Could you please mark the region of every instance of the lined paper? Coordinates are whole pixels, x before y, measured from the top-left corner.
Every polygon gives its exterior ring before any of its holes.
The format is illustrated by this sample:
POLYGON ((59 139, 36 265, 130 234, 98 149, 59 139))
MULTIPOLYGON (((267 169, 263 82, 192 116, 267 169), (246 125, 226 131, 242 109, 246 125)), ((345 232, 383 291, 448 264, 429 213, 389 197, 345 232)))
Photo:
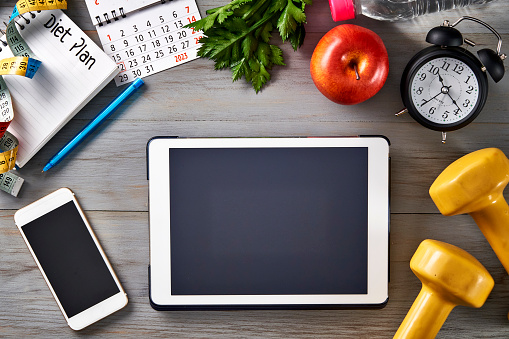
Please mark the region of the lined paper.
MULTIPOLYGON (((118 73, 117 65, 70 19, 60 10, 38 12, 35 18, 27 25, 23 22, 25 29, 18 31, 42 63, 38 71, 32 79, 18 76, 4 76, 13 101, 14 118, 8 130, 18 138, 20 144, 18 152, 17 165, 21 168, 53 136, 118 73), (64 35, 61 30, 56 30, 57 24, 63 27, 69 34, 64 35), (91 57, 96 60, 93 65, 91 57)), ((0 58, 13 56, 8 47, 3 47, 0 53, 0 58)))

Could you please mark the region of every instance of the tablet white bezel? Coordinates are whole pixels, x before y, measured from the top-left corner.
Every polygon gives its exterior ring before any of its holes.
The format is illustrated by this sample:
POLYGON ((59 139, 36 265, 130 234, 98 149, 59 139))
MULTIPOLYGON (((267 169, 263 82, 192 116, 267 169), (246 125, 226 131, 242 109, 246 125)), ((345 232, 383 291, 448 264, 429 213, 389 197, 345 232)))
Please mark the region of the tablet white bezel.
POLYGON ((150 242, 150 298, 154 304, 162 306, 264 306, 321 305, 377 305, 386 302, 388 295, 389 195, 389 144, 383 137, 351 137, 339 138, 331 137, 329 138, 175 138, 153 138, 148 145, 148 155, 150 242), (300 295, 199 295, 193 296, 171 295, 170 258, 170 244, 169 149, 174 148, 295 148, 298 147, 368 147, 368 290, 368 294, 300 295))

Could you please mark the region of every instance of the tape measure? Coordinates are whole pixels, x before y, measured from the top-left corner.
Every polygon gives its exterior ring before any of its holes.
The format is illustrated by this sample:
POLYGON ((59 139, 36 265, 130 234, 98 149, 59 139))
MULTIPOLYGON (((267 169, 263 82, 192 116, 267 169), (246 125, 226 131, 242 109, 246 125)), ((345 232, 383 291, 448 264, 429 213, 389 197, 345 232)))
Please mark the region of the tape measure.
POLYGON ((67 9, 67 0, 19 0, 16 4, 14 8, 13 12, 11 16, 11 20, 22 14, 33 11, 49 10, 56 9, 67 9))
POLYGON ((0 151, 2 152, 0 155, 0 189, 16 197, 24 181, 24 179, 20 177, 9 171, 15 166, 15 161, 18 149, 18 141, 10 132, 6 131, 3 136, 0 140, 0 151))
POLYGON ((46 10, 63 9, 67 9, 67 0, 19 0, 15 6, 5 33, 6 39, 5 43, 8 45, 14 56, 12 57, 0 60, 0 174, 0 189, 16 197, 24 181, 22 178, 10 171, 15 167, 15 162, 19 143, 16 137, 6 130, 14 118, 14 114, 11 96, 3 76, 22 76, 32 79, 41 64, 18 31, 17 24, 23 30, 24 26, 13 19, 22 16, 28 25, 30 20, 25 18, 22 15, 29 12, 46 10))

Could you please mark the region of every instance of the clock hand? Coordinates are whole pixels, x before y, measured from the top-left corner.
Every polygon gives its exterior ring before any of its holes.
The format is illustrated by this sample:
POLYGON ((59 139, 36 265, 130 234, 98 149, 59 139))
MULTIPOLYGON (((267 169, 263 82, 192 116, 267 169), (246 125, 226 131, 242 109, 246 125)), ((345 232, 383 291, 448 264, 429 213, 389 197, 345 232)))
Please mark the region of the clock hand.
POLYGON ((439 80, 444 88, 445 87, 446 87, 443 82, 443 79, 440 74, 438 70, 437 74, 438 72, 438 76, 439 80))
POLYGON ((453 103, 454 104, 455 104, 458 109, 458 110, 462 112, 461 108, 459 107, 457 103, 452 97, 449 93, 448 94, 451 99, 453 103))
POLYGON ((457 105, 457 103, 452 97, 449 92, 449 89, 453 86, 445 86, 443 80, 443 79, 440 74, 438 69, 437 68, 437 72, 439 80, 441 83, 443 87, 447 87, 447 94, 451 99, 453 103, 458 109, 458 110, 462 112, 461 108, 457 105))
POLYGON ((437 97, 438 95, 443 94, 441 90, 440 92, 428 100, 422 103, 421 106, 421 107, 423 106, 437 97))
POLYGON ((459 110, 460 111, 462 111, 460 107, 457 104, 457 103, 452 97, 449 92, 449 89, 453 86, 445 86, 443 80, 443 79, 440 74, 438 69, 437 68, 437 72, 439 80, 441 83, 443 87, 447 87, 447 94, 451 99, 452 101, 456 106, 459 110))

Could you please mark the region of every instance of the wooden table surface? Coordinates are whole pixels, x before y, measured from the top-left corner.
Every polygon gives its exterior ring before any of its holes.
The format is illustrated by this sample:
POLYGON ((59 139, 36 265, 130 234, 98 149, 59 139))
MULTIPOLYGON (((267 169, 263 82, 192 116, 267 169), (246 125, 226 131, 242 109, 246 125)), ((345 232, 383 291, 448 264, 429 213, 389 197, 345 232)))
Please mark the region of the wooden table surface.
MULTIPOLYGON (((420 242, 428 238, 449 242, 470 252, 489 270, 495 281, 495 287, 482 309, 455 307, 438 335, 439 338, 509 338, 509 277, 472 219, 467 215, 447 217, 441 215, 428 195, 428 188, 437 176, 448 164, 467 153, 486 147, 497 147, 509 155, 509 138, 506 134, 509 127, 509 75, 496 85, 490 78, 490 90, 487 104, 475 122, 465 128, 448 134, 447 144, 441 144, 441 133, 423 128, 408 115, 395 118, 394 113, 402 108, 399 86, 402 70, 412 55, 428 45, 424 40, 428 30, 446 19, 454 20, 462 15, 474 16, 491 24, 506 39, 501 50, 509 52, 508 2, 500 0, 483 6, 434 14, 406 22, 390 23, 361 18, 349 22, 373 29, 383 40, 389 53, 390 71, 385 87, 369 101, 353 106, 342 106, 329 101, 315 87, 309 74, 309 61, 314 48, 322 35, 334 26, 326 0, 315 0, 315 4, 307 8, 307 34, 303 47, 295 53, 288 44, 283 45, 286 67, 274 67, 270 83, 258 95, 242 80, 232 84, 230 71, 213 71, 213 62, 202 58, 146 78, 146 86, 132 98, 91 138, 87 140, 63 162, 46 174, 41 174, 42 167, 53 154, 120 92, 112 82, 63 128, 19 173, 26 181, 18 198, 0 193, 0 337, 10 336, 18 338, 27 336, 58 337, 96 336, 107 337, 307 337, 390 338, 394 334, 421 288, 421 284, 409 268, 409 261, 420 242), (149 306, 147 268, 149 258, 147 186, 145 158, 146 141, 153 136, 174 135, 189 137, 274 136, 342 136, 360 134, 384 134, 391 140, 392 171, 390 272, 389 303, 382 309, 332 310, 211 311, 157 312, 149 306), (16 210, 65 185, 75 192, 129 297, 129 304, 122 310, 79 332, 73 332, 66 324, 13 221, 13 215, 16 210)), ((98 43, 97 34, 88 15, 84 0, 70 0, 67 14, 98 43)), ((481 26, 469 23, 460 26, 462 33, 483 47, 496 48, 496 38, 481 26)), ((203 17, 206 10, 227 3, 222 0, 197 0, 203 17)), ((5 0, 0 3, 0 17, 7 21, 16 0, 5 0)))

